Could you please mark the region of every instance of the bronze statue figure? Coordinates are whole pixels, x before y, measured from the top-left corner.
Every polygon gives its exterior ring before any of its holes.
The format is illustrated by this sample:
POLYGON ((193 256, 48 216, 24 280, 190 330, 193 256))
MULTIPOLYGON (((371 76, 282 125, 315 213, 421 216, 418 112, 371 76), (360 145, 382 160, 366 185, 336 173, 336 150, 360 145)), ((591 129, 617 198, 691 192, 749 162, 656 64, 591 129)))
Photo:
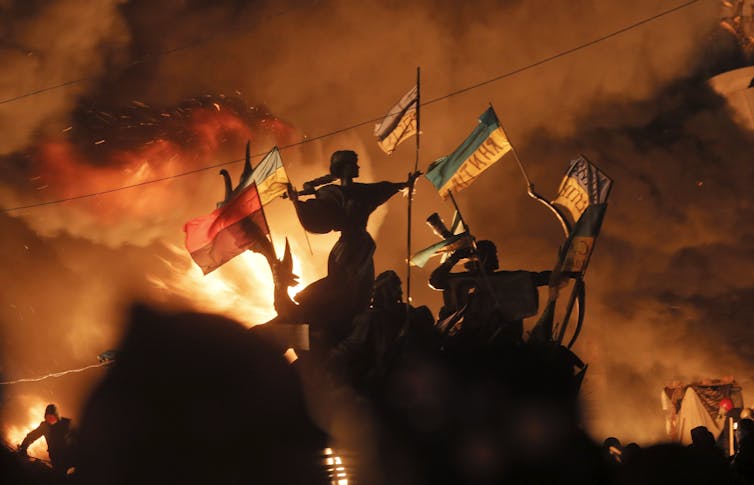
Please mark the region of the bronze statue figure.
POLYGON ((376 244, 366 229, 369 217, 377 208, 402 189, 411 186, 421 172, 410 173, 407 182, 359 183, 352 181, 359 176, 358 156, 355 152, 347 150, 333 152, 330 162, 330 176, 322 180, 338 179, 340 184, 331 183, 315 189, 314 183, 305 184, 305 190, 300 193, 289 187, 288 196, 294 204, 299 218, 305 229, 313 233, 341 232, 340 237, 329 254, 327 276, 311 284, 296 296, 298 307, 286 319, 310 324, 313 338, 318 332, 322 340, 333 343, 349 334, 352 318, 369 307, 374 277, 373 256, 376 244), (316 197, 303 200, 299 196, 312 194, 316 197))

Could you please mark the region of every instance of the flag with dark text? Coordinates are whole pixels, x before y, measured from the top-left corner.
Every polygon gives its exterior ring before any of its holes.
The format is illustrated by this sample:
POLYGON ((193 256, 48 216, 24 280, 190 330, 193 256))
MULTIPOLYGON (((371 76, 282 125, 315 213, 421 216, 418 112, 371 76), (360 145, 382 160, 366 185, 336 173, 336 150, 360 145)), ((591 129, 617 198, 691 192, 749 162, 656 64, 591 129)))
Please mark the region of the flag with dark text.
POLYGON ((449 191, 457 192, 471 185, 478 176, 513 149, 499 122, 494 110, 491 106, 479 117, 479 124, 465 141, 452 153, 433 162, 428 168, 425 176, 436 188, 443 197, 447 197, 449 191))
POLYGON ((599 234, 607 205, 606 203, 590 205, 586 208, 571 232, 564 247, 561 257, 561 271, 566 272, 583 273, 586 269, 587 265, 592 253, 595 242, 599 234))
POLYGON ((573 223, 578 221, 589 205, 606 203, 613 181, 603 173, 599 169, 583 156, 572 161, 558 190, 558 195, 552 202, 561 212, 569 215, 573 223))
POLYGON ((417 120, 418 90, 416 85, 409 92, 405 94, 397 104, 391 109, 382 122, 376 125, 374 132, 380 147, 388 154, 392 154, 400 143, 417 133, 417 120))

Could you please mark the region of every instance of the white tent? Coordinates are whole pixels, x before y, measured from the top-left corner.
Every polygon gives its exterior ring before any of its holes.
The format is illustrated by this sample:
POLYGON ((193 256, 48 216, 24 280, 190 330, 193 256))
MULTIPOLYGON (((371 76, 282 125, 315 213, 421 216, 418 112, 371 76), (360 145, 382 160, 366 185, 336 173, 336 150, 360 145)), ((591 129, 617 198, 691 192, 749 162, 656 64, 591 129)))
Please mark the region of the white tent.
POLYGON ((686 390, 677 417, 677 438, 680 443, 686 445, 691 444, 692 441, 690 431, 696 427, 701 426, 705 426, 717 439, 722 431, 724 424, 724 419, 719 419, 710 415, 701 399, 693 387, 689 386, 686 390))

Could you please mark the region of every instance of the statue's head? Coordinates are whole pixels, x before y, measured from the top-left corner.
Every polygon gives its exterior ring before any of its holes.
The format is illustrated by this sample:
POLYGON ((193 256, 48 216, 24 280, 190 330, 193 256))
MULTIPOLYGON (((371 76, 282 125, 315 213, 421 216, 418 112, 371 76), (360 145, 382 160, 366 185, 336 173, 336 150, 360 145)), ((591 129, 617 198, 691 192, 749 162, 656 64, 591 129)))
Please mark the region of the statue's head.
POLYGON ((353 150, 340 150, 333 153, 330 160, 330 173, 334 176, 340 179, 349 178, 355 178, 359 176, 358 155, 353 150))
POLYGON ((375 280, 373 290, 374 288, 373 300, 374 306, 379 307, 394 303, 402 302, 402 292, 401 281, 395 271, 388 270, 379 274, 375 280))
POLYGON ((483 269, 487 271, 495 271, 499 268, 499 264, 496 245, 491 240, 481 240, 476 243, 479 261, 483 269))

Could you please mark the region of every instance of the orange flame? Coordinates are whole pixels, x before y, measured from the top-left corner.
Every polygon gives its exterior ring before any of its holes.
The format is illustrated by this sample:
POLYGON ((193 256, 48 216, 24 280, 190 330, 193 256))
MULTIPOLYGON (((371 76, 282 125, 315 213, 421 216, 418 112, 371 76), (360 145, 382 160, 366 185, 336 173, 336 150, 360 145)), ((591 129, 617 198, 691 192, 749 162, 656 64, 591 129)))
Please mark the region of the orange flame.
MULTIPOLYGON (((149 277, 149 281, 157 287, 185 299, 198 309, 202 311, 218 313, 237 320, 249 327, 267 322, 277 315, 274 309, 274 284, 269 264, 262 255, 249 251, 243 253, 210 274, 206 275, 193 262, 185 249, 177 246, 168 246, 176 258, 172 260, 162 260, 170 269, 170 274, 167 278, 149 277)), ((304 266, 299 258, 294 255, 293 260, 294 273, 301 276, 299 284, 289 289, 289 295, 293 296, 315 278, 317 266, 310 262, 304 266)), ((283 254, 279 247, 278 253, 283 254)))
POLYGON ((168 235, 173 240, 184 222, 222 198, 222 182, 213 168, 211 177, 181 177, 180 183, 170 183, 176 175, 201 171, 206 167, 242 159, 244 142, 250 140, 255 151, 265 152, 273 146, 290 143, 296 134, 292 127, 262 110, 252 109, 231 100, 210 97, 215 103, 185 108, 176 107, 165 114, 141 104, 138 112, 131 108, 123 114, 107 114, 108 124, 96 124, 104 118, 92 115, 56 137, 44 139, 28 154, 29 184, 33 190, 19 186, 18 205, 36 202, 27 199, 30 192, 40 201, 74 198, 88 194, 107 194, 84 202, 49 206, 43 212, 23 215, 42 235, 63 231, 115 246, 125 242, 141 246, 168 235), (118 190, 125 186, 138 186, 132 189, 118 190))
MULTIPOLYGON (((27 411, 26 415, 20 424, 12 425, 6 425, 4 429, 4 435, 7 443, 13 446, 20 444, 29 432, 37 428, 42 420, 47 403, 39 398, 26 396, 29 403, 26 407, 27 411)), ((49 460, 45 438, 41 438, 28 447, 27 451, 28 455, 43 460, 49 460)))

